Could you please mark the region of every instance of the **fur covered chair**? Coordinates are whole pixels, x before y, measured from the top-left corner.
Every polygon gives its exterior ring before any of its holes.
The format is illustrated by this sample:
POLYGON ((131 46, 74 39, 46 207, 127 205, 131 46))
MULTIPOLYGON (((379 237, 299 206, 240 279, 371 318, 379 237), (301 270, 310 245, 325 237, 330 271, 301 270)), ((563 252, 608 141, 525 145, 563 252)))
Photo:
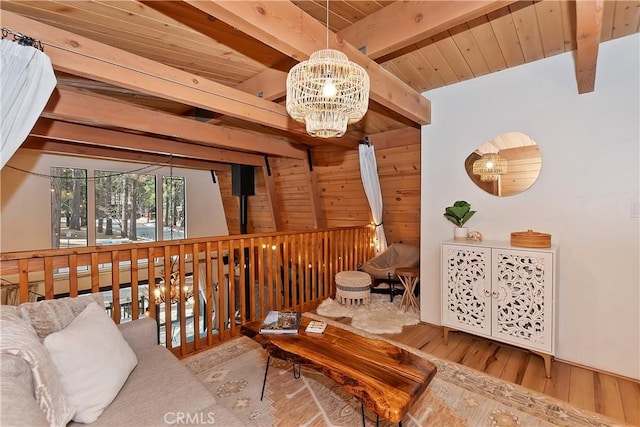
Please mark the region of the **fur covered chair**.
MULTIPOLYGON (((363 264, 361 270, 372 276, 372 291, 390 292, 391 302, 393 299, 396 284, 401 284, 395 273, 396 268, 409 268, 418 266, 420 259, 420 250, 418 247, 401 243, 394 243, 383 252, 363 264), (386 283, 388 286, 381 286, 386 283)), ((403 291, 403 287, 399 287, 398 291, 403 291)))

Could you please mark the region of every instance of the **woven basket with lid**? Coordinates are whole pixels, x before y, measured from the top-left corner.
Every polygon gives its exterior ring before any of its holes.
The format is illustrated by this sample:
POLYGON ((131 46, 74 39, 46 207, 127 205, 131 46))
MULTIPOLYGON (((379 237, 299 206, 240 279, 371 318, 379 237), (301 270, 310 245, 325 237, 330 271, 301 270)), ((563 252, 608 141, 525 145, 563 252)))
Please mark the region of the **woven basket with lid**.
POLYGON ((546 233, 536 232, 532 230, 528 230, 524 232, 511 232, 511 245, 518 247, 541 248, 547 248, 551 247, 551 235, 546 233))

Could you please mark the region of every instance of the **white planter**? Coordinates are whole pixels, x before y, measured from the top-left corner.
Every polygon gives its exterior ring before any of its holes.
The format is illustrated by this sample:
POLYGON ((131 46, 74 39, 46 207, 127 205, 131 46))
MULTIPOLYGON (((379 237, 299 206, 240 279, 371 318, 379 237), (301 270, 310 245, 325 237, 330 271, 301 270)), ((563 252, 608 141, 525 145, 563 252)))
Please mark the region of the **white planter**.
POLYGON ((457 240, 467 240, 468 236, 468 228, 466 227, 457 227, 457 225, 454 229, 454 239, 457 240))

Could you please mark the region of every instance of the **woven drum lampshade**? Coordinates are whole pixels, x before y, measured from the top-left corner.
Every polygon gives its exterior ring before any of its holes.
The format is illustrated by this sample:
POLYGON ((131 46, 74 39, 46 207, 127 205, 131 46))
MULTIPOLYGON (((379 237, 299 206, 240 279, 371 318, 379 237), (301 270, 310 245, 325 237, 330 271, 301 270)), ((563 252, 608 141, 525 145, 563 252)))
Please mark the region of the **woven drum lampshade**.
POLYGON ((482 155, 480 159, 476 160, 473 164, 472 170, 474 175, 479 175, 482 181, 496 181, 499 175, 505 174, 507 171, 507 160, 499 157, 498 153, 488 153, 482 155))
POLYGON ((293 119, 306 125, 306 130, 309 135, 322 138, 341 137, 346 132, 347 126, 360 120, 367 113, 369 98, 370 80, 364 68, 350 61, 344 53, 331 49, 325 49, 314 52, 309 59, 294 66, 288 74, 286 84, 287 89, 286 98, 286 108, 288 113, 293 119))

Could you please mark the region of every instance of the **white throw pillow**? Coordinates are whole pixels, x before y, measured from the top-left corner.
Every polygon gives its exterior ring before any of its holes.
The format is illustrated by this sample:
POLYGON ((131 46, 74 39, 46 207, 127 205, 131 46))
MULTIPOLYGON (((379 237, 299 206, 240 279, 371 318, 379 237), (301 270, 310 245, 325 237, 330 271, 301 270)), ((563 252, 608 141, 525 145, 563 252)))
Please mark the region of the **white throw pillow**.
POLYGON ((91 303, 63 330, 48 335, 44 340, 44 346, 48 351, 71 403, 77 409, 73 421, 84 423, 90 423, 95 421, 116 396, 137 363, 137 358, 114 323, 97 303, 91 303))

